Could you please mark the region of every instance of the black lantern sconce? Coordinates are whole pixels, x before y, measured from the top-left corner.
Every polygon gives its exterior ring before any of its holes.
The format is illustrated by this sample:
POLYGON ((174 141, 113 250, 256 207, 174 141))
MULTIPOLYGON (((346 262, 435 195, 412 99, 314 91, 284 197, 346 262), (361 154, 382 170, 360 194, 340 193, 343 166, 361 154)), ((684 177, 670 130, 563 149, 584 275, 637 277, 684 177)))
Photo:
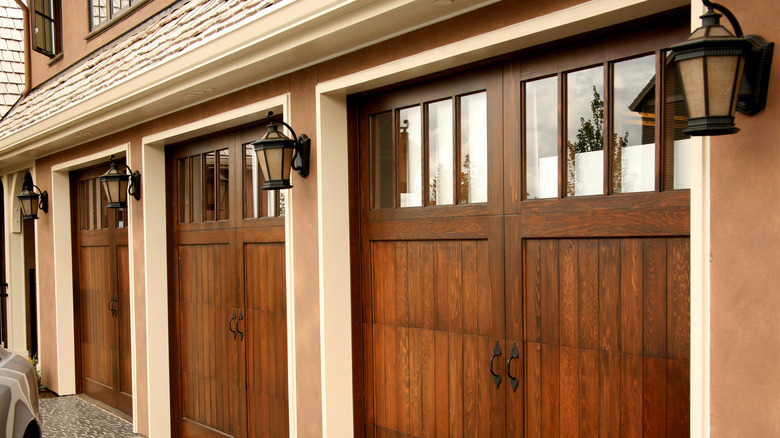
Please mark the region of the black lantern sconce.
POLYGON ((269 111, 267 116, 270 123, 267 127, 268 131, 260 140, 252 143, 264 177, 263 190, 272 190, 287 189, 292 187, 290 180, 291 169, 296 171, 304 178, 309 175, 310 139, 304 134, 296 137, 295 133, 291 126, 282 121, 278 122, 291 132, 294 139, 289 138, 278 130, 278 126, 270 119, 274 112, 269 111))
POLYGON ((140 201, 140 171, 133 171, 125 164, 115 162, 114 155, 110 155, 110 161, 111 161, 109 170, 104 174, 100 176, 100 180, 108 200, 107 208, 127 208, 127 194, 140 201), (118 168, 118 165, 125 167, 121 172, 118 168))
POLYGON ((21 206, 22 216, 24 220, 37 220, 38 218, 37 213, 39 209, 46 213, 48 212, 48 195, 47 191, 41 191, 38 187, 33 184, 31 173, 26 173, 22 185, 22 192, 17 197, 21 206))
POLYGON ((689 114, 688 129, 683 132, 693 136, 732 134, 739 130, 734 123, 735 110, 747 115, 753 115, 764 109, 766 104, 769 75, 774 44, 756 35, 743 36, 741 28, 734 15, 723 6, 706 0, 701 1, 709 10, 701 16, 702 26, 694 31, 686 41, 671 47, 679 70, 689 114), (736 36, 720 25, 721 14, 714 11, 722 12, 733 26, 736 36))

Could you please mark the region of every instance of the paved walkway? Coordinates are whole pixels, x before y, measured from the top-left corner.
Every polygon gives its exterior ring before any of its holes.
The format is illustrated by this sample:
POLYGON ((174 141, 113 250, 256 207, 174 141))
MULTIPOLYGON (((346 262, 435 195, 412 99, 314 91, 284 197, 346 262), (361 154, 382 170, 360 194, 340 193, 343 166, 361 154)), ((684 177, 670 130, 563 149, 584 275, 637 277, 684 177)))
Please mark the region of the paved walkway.
POLYGON ((45 398, 40 399, 40 408, 43 424, 42 431, 43 438, 51 437, 56 438, 142 437, 143 435, 132 433, 132 423, 88 401, 90 399, 80 396, 61 396, 63 397, 45 398))

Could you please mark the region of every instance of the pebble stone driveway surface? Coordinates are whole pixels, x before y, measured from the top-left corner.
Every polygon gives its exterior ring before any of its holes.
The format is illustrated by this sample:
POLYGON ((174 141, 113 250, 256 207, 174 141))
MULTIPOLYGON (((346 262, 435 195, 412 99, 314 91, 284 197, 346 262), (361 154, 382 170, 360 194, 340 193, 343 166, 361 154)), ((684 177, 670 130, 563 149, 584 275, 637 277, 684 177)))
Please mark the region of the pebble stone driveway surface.
POLYGON ((132 433, 132 427, 131 423, 75 396, 62 396, 64 397, 44 398, 40 399, 40 408, 43 424, 42 431, 43 438, 87 438, 110 437, 114 438, 125 437, 143 437, 143 435, 132 433))

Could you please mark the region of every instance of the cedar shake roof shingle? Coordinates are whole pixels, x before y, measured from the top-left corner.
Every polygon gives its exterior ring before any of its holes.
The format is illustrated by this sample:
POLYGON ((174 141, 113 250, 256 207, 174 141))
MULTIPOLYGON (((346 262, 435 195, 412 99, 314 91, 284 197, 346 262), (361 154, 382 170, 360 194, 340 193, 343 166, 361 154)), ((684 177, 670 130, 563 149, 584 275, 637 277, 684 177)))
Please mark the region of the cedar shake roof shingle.
MULTIPOLYGON (((174 10, 99 51, 50 79, 33 90, 22 101, 0 124, 0 138, 13 134, 28 125, 56 114, 76 104, 107 90, 160 65, 174 60, 183 54, 242 25, 246 21, 252 20, 253 16, 279 0, 191 0, 180 5, 174 10)), ((7 3, 14 0, 0 0, 7 3)))
POLYGON ((0 0, 0 118, 7 113, 17 101, 24 87, 24 62, 23 39, 23 15, 21 10, 16 4, 14 0, 0 0))

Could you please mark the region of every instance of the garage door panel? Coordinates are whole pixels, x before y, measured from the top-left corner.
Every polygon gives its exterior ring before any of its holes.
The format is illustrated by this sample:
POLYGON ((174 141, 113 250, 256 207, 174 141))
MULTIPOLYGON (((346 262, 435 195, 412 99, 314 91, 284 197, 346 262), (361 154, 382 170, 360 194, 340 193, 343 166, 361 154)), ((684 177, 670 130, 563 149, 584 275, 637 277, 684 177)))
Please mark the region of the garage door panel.
POLYGON ((689 349, 688 238, 643 238, 639 239, 566 239, 526 240, 525 245, 525 280, 527 335, 525 371, 526 385, 525 408, 527 436, 573 435, 672 436, 687 433, 689 420, 688 393, 689 378, 687 356, 676 352, 689 349), (559 326, 560 340, 555 342, 555 324, 559 326), (549 273, 557 273, 558 281, 553 280, 549 273), (576 337, 577 345, 568 346, 576 337))

